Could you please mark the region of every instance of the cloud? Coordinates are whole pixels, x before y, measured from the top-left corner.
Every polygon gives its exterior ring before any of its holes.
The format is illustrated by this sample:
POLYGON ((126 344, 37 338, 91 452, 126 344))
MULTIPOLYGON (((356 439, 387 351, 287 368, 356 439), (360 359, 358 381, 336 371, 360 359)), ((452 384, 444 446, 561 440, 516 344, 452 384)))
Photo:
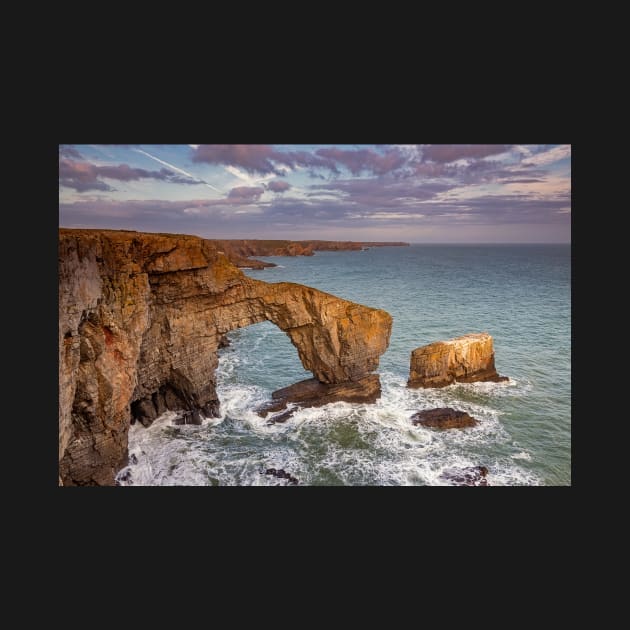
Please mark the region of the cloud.
POLYGON ((269 145, 196 145, 192 154, 192 161, 221 165, 235 169, 242 169, 248 173, 286 175, 285 169, 306 168, 310 177, 321 177, 317 171, 327 171, 335 175, 340 175, 340 167, 344 167, 355 176, 364 173, 382 176, 396 173, 401 176, 422 175, 433 177, 456 175, 457 167, 449 164, 461 158, 477 160, 509 150, 509 145, 428 145, 423 148, 423 160, 419 160, 419 152, 408 147, 389 147, 378 151, 370 148, 341 149, 336 147, 328 147, 319 149, 314 152, 301 150, 297 151, 280 151, 269 145))
POLYGON ((274 180, 267 184, 267 189, 273 192, 279 193, 283 193, 290 189, 291 185, 286 182, 278 180, 274 180))
MULTIPOLYGON (((483 241, 485 233, 497 239, 518 240, 521 227, 529 240, 537 233, 544 239, 564 240, 570 233, 571 183, 569 169, 556 167, 556 161, 570 157, 570 146, 529 145, 504 151, 505 145, 426 145, 386 147, 314 147, 308 150, 293 150, 287 145, 231 145, 213 146, 204 156, 223 166, 218 173, 229 183, 219 198, 180 200, 190 190, 203 192, 203 188, 180 189, 175 200, 121 200, 125 195, 108 195, 116 181, 126 182, 143 178, 192 184, 200 181, 182 169, 149 155, 166 167, 156 171, 134 168, 135 164, 94 164, 62 155, 60 146, 60 184, 81 192, 90 190, 103 194, 83 195, 81 202, 66 203, 78 198, 64 188, 60 195, 60 224, 65 226, 121 228, 163 232, 189 233, 218 238, 274 238, 277 232, 289 238, 343 238, 358 240, 414 240, 414 236, 433 230, 444 239, 452 228, 463 242, 470 233, 472 240, 483 241), (322 177, 305 184, 307 175, 322 177)), ((194 148, 187 146, 182 149, 190 155, 205 145, 194 148)), ((140 166, 147 165, 136 156, 140 166)))
POLYGON ((571 157, 571 145, 560 145, 536 154, 523 160, 521 164, 528 166, 542 166, 553 163, 566 158, 571 157))
POLYGON ((540 183, 545 181, 541 179, 529 178, 523 178, 521 179, 510 179, 503 182, 501 183, 508 183, 512 184, 519 183, 540 183))
POLYGON ((197 184, 202 182, 181 177, 166 169, 161 169, 157 171, 148 171, 144 169, 131 167, 125 164, 98 166, 88 162, 78 161, 62 158, 59 162, 59 182, 61 186, 72 188, 79 192, 91 190, 111 191, 115 190, 99 178, 103 178, 126 182, 148 178, 180 184, 197 184))
POLYGON ((364 207, 371 207, 375 205, 379 207, 398 207, 402 205, 406 206, 433 198, 438 194, 454 188, 455 184, 447 182, 420 182, 374 177, 375 178, 333 180, 324 184, 314 184, 309 187, 314 191, 327 191, 326 194, 335 194, 345 201, 364 207))
MULTIPOLYGON (((555 238, 570 234, 571 200, 570 192, 541 196, 515 191, 511 194, 485 194, 472 198, 442 198, 437 192, 444 184, 433 182, 431 186, 421 186, 405 181, 388 181, 389 190, 379 191, 379 177, 372 180, 344 180, 326 185, 340 184, 337 198, 292 198, 289 193, 271 196, 270 201, 256 203, 264 191, 262 187, 236 187, 224 199, 160 200, 113 200, 106 197, 59 204, 60 225, 70 227, 93 227, 196 234, 217 238, 221 235, 231 238, 273 237, 274 231, 281 231, 294 239, 299 231, 303 238, 316 238, 324 234, 333 239, 335 229, 350 239, 350 231, 357 230, 353 240, 361 240, 362 230, 393 230, 395 226, 407 226, 401 230, 437 227, 445 231, 456 225, 458 229, 476 229, 474 240, 483 240, 483 229, 494 230, 502 226, 535 226, 541 235, 553 233, 555 238)), ((387 238, 412 240, 403 230, 387 238)), ((319 188, 314 193, 321 194, 323 189, 319 188)))
POLYGON ((81 154, 73 147, 68 145, 59 145, 59 155, 63 157, 82 160, 83 158, 81 154))
POLYGON ((423 159, 441 163, 449 163, 463 158, 470 159, 477 159, 499 154, 506 152, 510 149, 510 145, 496 144, 498 145, 482 144, 477 145, 427 145, 423 147, 423 159))
POLYGON ((273 174, 280 176, 286 176, 285 166, 293 169, 297 166, 308 168, 324 168, 338 174, 334 161, 307 151, 297 151, 281 152, 268 145, 200 145, 193 151, 192 158, 193 162, 202 162, 241 168, 250 173, 273 174))
POLYGON ((186 177, 194 181, 184 181, 180 178, 171 178, 171 181, 175 183, 200 183, 217 192, 221 193, 221 191, 204 180, 196 177, 184 170, 153 155, 152 155, 145 151, 140 149, 135 149, 136 152, 142 154, 151 159, 165 166, 172 171, 183 174, 186 177))
POLYGON ((89 190, 96 190, 109 191, 113 190, 109 185, 99 180, 96 166, 86 162, 76 162, 66 159, 60 159, 59 164, 59 185, 72 188, 79 192, 83 192, 89 190))
POLYGON ((357 175, 364 171, 370 172, 374 174, 381 175, 394 171, 404 165, 408 158, 401 150, 394 148, 387 150, 382 154, 370 149, 365 149, 343 150, 334 147, 320 149, 316 151, 316 155, 345 166, 352 174, 357 175))
POLYGON ((220 164, 240 167, 251 173, 277 173, 277 168, 273 165, 273 160, 278 160, 278 154, 270 145, 199 145, 193 151, 192 158, 193 162, 203 162, 211 164, 220 164))
POLYGON ((408 160, 408 154, 396 148, 391 148, 382 153, 369 149, 356 149, 346 150, 334 148, 320 149, 314 152, 306 151, 278 151, 270 145, 199 145, 193 150, 192 157, 193 162, 202 162, 240 168, 250 173, 285 175, 286 167, 293 169, 297 167, 312 169, 324 169, 334 174, 339 174, 338 164, 344 166, 354 174, 366 171, 375 174, 383 174, 388 173, 402 166, 408 160))
POLYGON ((234 199, 239 200, 244 202, 249 201, 257 201, 264 192, 266 190, 262 187, 249 187, 244 186, 240 187, 236 187, 231 189, 228 195, 228 199, 234 199))

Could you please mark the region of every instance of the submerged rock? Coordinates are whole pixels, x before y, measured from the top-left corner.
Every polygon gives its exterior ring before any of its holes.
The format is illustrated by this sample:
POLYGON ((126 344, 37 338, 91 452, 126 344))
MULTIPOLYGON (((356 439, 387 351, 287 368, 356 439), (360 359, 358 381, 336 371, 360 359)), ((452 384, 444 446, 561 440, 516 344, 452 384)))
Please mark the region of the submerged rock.
POLYGON ((510 380, 498 374, 495 369, 493 339, 488 333, 473 333, 445 341, 440 341, 412 350, 410 365, 410 375, 407 385, 412 388, 425 387, 444 387, 455 382, 470 383, 480 381, 500 382, 510 380))
MULTIPOLYGON (((282 469, 268 468, 263 474, 274 476, 281 479, 286 479, 290 485, 299 485, 299 480, 291 475, 292 474, 287 473, 282 469)), ((283 485, 281 484, 275 484, 278 485, 283 485)))
POLYGON ((460 428, 472 427, 477 425, 478 421, 465 412, 449 408, 438 408, 434 409, 416 412, 411 418, 413 424, 427 427, 443 429, 460 428))
POLYGON ((447 469, 442 473, 441 478, 446 479, 450 481, 454 481, 456 485, 463 486, 489 486, 488 482, 486 478, 489 471, 487 467, 483 466, 475 466, 475 467, 447 469))
POLYGON ((119 474, 115 480, 115 485, 119 486, 124 485, 120 482, 127 482, 128 484, 132 484, 132 476, 131 471, 132 470, 128 469, 123 472, 124 473, 119 474))

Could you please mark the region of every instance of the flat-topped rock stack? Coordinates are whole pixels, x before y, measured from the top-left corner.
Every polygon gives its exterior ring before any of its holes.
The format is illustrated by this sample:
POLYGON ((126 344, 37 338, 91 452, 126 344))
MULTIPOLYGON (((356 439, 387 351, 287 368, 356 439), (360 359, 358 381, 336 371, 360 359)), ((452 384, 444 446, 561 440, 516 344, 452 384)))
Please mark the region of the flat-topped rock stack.
POLYGON ((414 349, 411 354, 410 375, 407 385, 412 388, 432 388, 443 387, 456 382, 469 383, 480 381, 500 382, 510 380, 506 377, 500 376, 495 369, 493 339, 487 332, 469 334, 445 341, 440 341, 414 349))

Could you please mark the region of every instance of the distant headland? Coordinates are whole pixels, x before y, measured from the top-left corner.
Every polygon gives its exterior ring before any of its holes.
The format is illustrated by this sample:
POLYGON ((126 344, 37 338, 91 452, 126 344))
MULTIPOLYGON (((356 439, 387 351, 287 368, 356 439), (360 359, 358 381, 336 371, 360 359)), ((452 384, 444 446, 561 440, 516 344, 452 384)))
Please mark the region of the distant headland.
POLYGON ((261 256, 313 256, 316 251, 360 251, 373 247, 396 246, 409 246, 409 243, 401 242, 374 242, 352 241, 302 240, 297 241, 289 240, 230 239, 208 239, 224 252, 226 256, 236 267, 259 269, 278 266, 274 262, 261 261, 250 257, 261 256))

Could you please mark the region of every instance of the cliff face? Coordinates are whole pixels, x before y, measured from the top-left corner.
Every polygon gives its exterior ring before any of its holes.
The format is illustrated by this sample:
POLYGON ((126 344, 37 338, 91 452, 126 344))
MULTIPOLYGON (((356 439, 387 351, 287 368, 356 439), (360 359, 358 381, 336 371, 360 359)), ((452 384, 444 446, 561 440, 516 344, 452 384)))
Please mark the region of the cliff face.
POLYGON ((496 382, 508 380, 506 377, 502 377, 497 374, 494 363, 494 357, 493 338, 487 333, 467 334, 447 341, 439 341, 413 350, 411 355, 409 387, 442 387, 456 382, 492 381, 496 382))
POLYGON ((223 335, 230 330, 267 320, 272 321, 288 334, 303 364, 320 383, 334 384, 360 381, 378 366, 379 357, 388 346, 392 318, 384 311, 362 306, 304 286, 290 283, 270 284, 248 278, 232 265, 214 243, 197 237, 97 230, 60 230, 59 243, 59 443, 60 477, 66 485, 112 485, 116 471, 126 464, 128 426, 137 420, 147 425, 164 410, 187 410, 193 421, 218 414, 219 404, 215 388, 218 345, 223 335))

